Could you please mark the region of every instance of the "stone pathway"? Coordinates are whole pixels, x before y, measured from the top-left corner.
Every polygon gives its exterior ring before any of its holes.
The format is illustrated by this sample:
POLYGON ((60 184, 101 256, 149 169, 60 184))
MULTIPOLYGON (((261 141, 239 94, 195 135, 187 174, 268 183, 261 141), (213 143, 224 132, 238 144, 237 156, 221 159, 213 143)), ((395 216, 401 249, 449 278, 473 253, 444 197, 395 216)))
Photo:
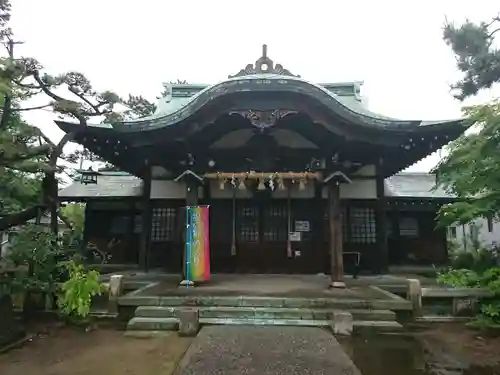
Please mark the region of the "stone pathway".
POLYGON ((232 375, 327 375, 362 375, 330 332, 319 328, 293 327, 280 327, 230 326, 209 326, 202 329, 180 363, 175 375, 213 375, 217 374, 232 375))

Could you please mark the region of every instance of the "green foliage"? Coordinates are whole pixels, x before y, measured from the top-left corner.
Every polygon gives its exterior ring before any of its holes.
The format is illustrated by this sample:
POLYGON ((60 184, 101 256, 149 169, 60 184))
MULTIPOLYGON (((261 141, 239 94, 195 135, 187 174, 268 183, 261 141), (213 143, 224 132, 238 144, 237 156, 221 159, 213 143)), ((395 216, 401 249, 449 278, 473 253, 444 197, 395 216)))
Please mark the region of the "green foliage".
POLYGON ((500 325, 500 281, 499 252, 496 247, 486 248, 475 235, 467 235, 468 246, 466 251, 463 247, 458 246, 449 252, 452 266, 445 270, 436 273, 437 283, 457 288, 486 288, 493 292, 494 297, 480 300, 480 314, 476 319, 473 326, 482 329, 500 325))
POLYGON ((71 203, 61 208, 61 214, 70 222, 72 226, 73 236, 77 238, 82 238, 83 234, 85 218, 85 204, 79 203, 71 203))
POLYGON ((500 324, 500 267, 493 267, 481 272, 477 272, 466 269, 458 269, 450 268, 446 271, 438 272, 437 277, 437 283, 453 287, 468 287, 475 288, 477 287, 486 288, 493 292, 494 297, 486 299, 480 300, 480 315, 477 317, 476 326, 484 328, 491 326, 500 324))
POLYGON ((466 269, 455 269, 450 267, 448 270, 437 272, 437 282, 440 284, 446 285, 458 288, 469 287, 477 287, 479 284, 479 275, 474 271, 466 269))
POLYGON ((68 280, 62 283, 58 300, 57 300, 60 311, 66 316, 84 320, 89 315, 93 296, 99 295, 105 290, 99 280, 100 274, 94 270, 87 270, 80 264, 78 264, 73 261, 69 261, 64 263, 69 275, 68 280))
POLYGON ((462 223, 467 223, 478 217, 498 217, 500 212, 500 154, 500 101, 494 101, 493 103, 465 108, 465 113, 469 119, 469 125, 476 124, 476 132, 459 137, 449 148, 449 154, 437 165, 437 183, 441 185, 451 193, 462 199, 457 202, 443 206, 439 212, 438 217, 440 225, 447 226, 457 222, 462 223))
POLYGON ((7 262, 16 267, 22 267, 26 270, 15 273, 11 281, 11 286, 13 291, 18 292, 35 291, 39 292, 52 292, 56 290, 56 284, 61 280, 62 272, 60 261, 64 254, 61 241, 58 241, 54 235, 41 226, 31 225, 27 225, 20 230, 16 234, 9 247, 9 251, 7 255, 7 262))
POLYGON ((3 204, 2 213, 8 213, 15 212, 30 206, 34 205, 40 201, 41 191, 41 181, 43 176, 43 172, 48 168, 47 160, 47 148, 38 145, 39 134, 39 130, 22 121, 18 113, 13 113, 6 123, 4 128, 0 128, 0 200, 3 204))
POLYGON ((494 40, 496 32, 500 31, 500 15, 487 22, 482 22, 478 24, 468 21, 458 27, 451 23, 446 23, 443 33, 443 37, 445 41, 452 49, 456 57, 458 69, 464 73, 464 78, 451 87, 457 92, 455 96, 461 100, 474 95, 484 88, 489 88, 495 83, 500 82, 500 50, 494 47, 494 40))
POLYGON ((473 270, 477 272, 483 272, 497 265, 497 253, 496 249, 489 249, 482 247, 478 248, 464 251, 463 250, 456 253, 451 257, 451 264, 453 268, 460 269, 468 269, 473 270))
POLYGON ((7 213, 16 212, 28 207, 35 205, 39 202, 42 188, 41 185, 41 177, 37 174, 30 174, 12 170, 4 170, 0 174, 0 201, 4 204, 0 212, 7 213))

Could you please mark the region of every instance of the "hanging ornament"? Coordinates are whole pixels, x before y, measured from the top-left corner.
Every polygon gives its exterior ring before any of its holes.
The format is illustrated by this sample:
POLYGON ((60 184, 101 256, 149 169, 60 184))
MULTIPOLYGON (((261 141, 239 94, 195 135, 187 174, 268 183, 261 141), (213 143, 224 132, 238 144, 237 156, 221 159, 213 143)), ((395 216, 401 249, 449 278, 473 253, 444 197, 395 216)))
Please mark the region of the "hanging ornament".
POLYGON ((285 181, 281 178, 279 178, 278 181, 277 180, 279 190, 285 190, 286 188, 284 182, 285 181))
POLYGON ((231 184, 233 188, 236 188, 237 184, 237 181, 234 175, 234 173, 231 178, 231 184))
POLYGON ((259 181, 257 189, 260 190, 265 190, 265 186, 264 179, 259 179, 259 181))
POLYGON ((220 190, 224 190, 225 186, 225 181, 226 183, 225 179, 220 179, 219 182, 219 188, 220 190))
POLYGON ((306 180, 304 179, 300 179, 299 182, 299 190, 305 190, 306 186, 306 180))
POLYGON ((240 179, 239 182, 239 186, 237 187, 241 190, 245 190, 246 189, 246 185, 245 184, 244 179, 240 179))
POLYGON ((274 177, 272 174, 269 176, 269 180, 268 185, 272 192, 275 188, 274 177))
POLYGON ((236 254, 236 192, 234 188, 232 191, 232 235, 231 252, 231 256, 235 256, 236 254))

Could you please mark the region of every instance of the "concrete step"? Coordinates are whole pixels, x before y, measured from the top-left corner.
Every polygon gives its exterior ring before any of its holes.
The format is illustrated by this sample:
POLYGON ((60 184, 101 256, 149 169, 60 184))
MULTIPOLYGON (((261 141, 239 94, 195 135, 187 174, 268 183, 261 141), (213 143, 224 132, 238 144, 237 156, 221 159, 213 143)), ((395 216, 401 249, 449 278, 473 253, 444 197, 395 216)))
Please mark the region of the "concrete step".
MULTIPOLYGON (((331 324, 329 320, 292 319, 261 319, 213 318, 200 318, 200 324, 205 325, 255 325, 290 326, 321 327, 327 327, 331 324)), ((174 331, 178 330, 178 318, 162 318, 140 317, 134 317, 129 322, 127 326, 127 331, 138 331, 142 333, 146 331, 174 331)), ((394 321, 359 321, 355 320, 353 323, 353 329, 354 333, 359 334, 369 332, 379 332, 388 333, 397 332, 403 329, 402 325, 394 321)))
POLYGON ((380 333, 395 333, 399 332, 403 330, 403 326, 399 322, 395 321, 355 321, 353 327, 353 334, 380 333))
POLYGON ((174 317, 166 318, 144 317, 134 317, 128 322, 127 327, 127 331, 171 331, 178 330, 179 323, 178 319, 174 317))
POLYGON ((125 306, 156 306, 173 307, 180 306, 203 307, 256 307, 279 308, 304 308, 309 309, 324 308, 344 310, 361 309, 384 310, 411 310, 412 307, 410 302, 400 298, 374 299, 365 300, 361 299, 333 298, 299 298, 277 297, 235 296, 214 297, 210 296, 143 296, 133 295, 119 298, 119 304, 125 306))
MULTIPOLYGON (((320 308, 316 309, 294 308, 251 307, 218 307, 199 307, 199 314, 200 318, 225 318, 248 319, 275 319, 320 320, 329 320, 332 309, 320 308)), ((351 309, 350 310, 354 320, 383 321, 395 321, 396 315, 393 311, 387 310, 351 309)), ((139 306, 135 312, 135 317, 158 317, 163 318, 178 317, 179 307, 149 306, 139 306)))

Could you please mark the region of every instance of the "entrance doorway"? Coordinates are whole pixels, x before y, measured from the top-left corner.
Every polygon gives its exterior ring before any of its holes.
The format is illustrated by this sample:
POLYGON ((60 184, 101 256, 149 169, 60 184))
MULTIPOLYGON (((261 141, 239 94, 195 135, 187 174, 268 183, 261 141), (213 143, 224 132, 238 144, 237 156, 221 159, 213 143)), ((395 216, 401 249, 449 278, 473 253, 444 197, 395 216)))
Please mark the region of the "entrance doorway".
POLYGON ((273 198, 254 199, 220 200, 211 203, 211 266, 214 272, 257 273, 316 273, 322 268, 314 247, 314 235, 315 229, 313 225, 314 214, 309 201, 303 200, 272 199, 273 198), (289 232, 299 232, 295 233, 290 244, 288 240, 289 232))

